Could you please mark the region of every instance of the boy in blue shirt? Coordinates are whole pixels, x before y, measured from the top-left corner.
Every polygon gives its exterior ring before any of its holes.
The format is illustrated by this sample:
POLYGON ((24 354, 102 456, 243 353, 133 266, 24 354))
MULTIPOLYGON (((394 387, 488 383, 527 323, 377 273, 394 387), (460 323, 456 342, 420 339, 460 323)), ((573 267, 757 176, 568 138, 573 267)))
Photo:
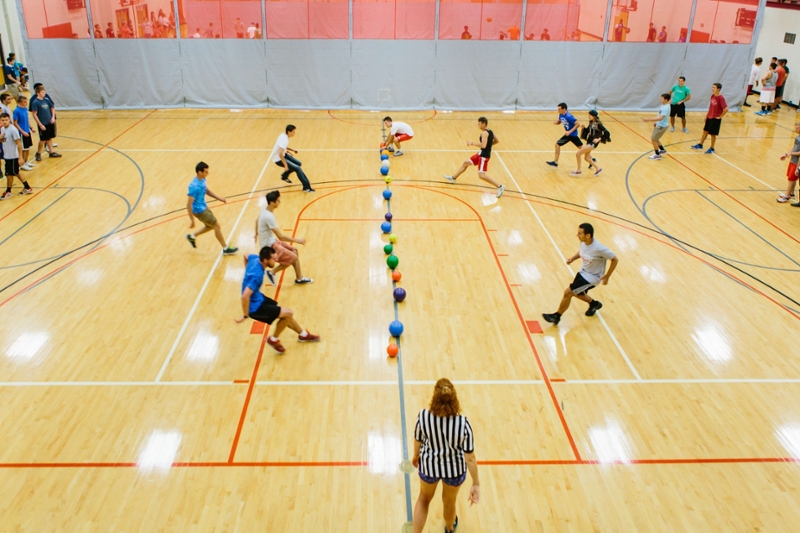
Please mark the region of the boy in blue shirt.
POLYGON ((196 237, 213 230, 218 241, 222 245, 224 255, 233 255, 239 248, 227 246, 220 225, 213 213, 207 206, 205 199, 206 194, 226 204, 226 199, 215 194, 207 187, 206 178, 209 173, 209 165, 201 161, 196 166, 196 176, 189 185, 188 192, 187 210, 190 220, 190 229, 195 227, 195 218, 199 219, 205 226, 193 234, 187 234, 186 238, 192 246, 196 249, 196 237))
POLYGON ((582 148, 583 144, 578 133, 579 124, 574 116, 568 112, 567 104, 562 102, 558 106, 559 115, 558 120, 553 123, 557 125, 562 124, 565 130, 565 134, 556 142, 554 160, 552 161, 547 161, 547 164, 553 167, 557 167, 560 154, 561 147, 571 142, 578 148, 582 148))
POLYGON ((21 94, 17 99, 17 105, 12 114, 13 123, 18 130, 21 136, 22 146, 22 161, 21 170, 30 171, 35 166, 32 162, 28 160, 29 155, 29 151, 32 145, 32 140, 27 105, 27 97, 21 94))
POLYGON ((646 118, 642 120, 646 122, 655 122, 653 131, 651 135, 651 140, 654 150, 654 154, 648 157, 652 160, 662 160, 661 155, 667 152, 661 144, 660 139, 665 133, 669 125, 669 117, 671 109, 670 100, 672 96, 668 93, 661 94, 661 102, 657 117, 650 119, 646 118))
POLYGON ((301 327, 294 317, 292 309, 280 307, 276 301, 269 298, 260 292, 266 270, 276 266, 275 251, 272 247, 264 246, 258 255, 252 254, 244 257, 245 271, 241 289, 241 300, 243 315, 233 320, 239 324, 248 318, 271 325, 277 318, 278 321, 272 335, 268 336, 267 343, 280 354, 284 354, 285 350, 278 337, 287 326, 292 330, 298 333, 298 342, 316 342, 320 340, 319 336, 310 333, 301 327))

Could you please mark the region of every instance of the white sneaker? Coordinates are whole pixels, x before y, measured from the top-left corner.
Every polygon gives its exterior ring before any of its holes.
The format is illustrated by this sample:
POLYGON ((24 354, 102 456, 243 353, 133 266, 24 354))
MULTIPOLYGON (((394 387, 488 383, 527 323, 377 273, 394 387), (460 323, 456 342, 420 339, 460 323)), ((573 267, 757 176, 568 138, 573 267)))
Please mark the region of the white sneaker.
POLYGON ((447 175, 444 175, 444 178, 449 182, 453 184, 457 183, 456 182, 456 179, 451 176, 447 175))
POLYGON ((661 160, 662 158, 660 154, 654 154, 650 156, 649 155, 649 159, 654 160, 661 160))
POLYGON ((402 156, 403 154, 404 153, 400 150, 396 150, 393 155, 396 157, 398 156, 402 156))
POLYGON ((687 128, 684 128, 682 129, 683 133, 687 133, 688 135, 689 131, 687 128))
POLYGON ((54 147, 58 147, 58 143, 53 142, 52 145, 54 147))
POLYGON ((33 170, 33 167, 26 163, 26 164, 21 166, 20 169, 22 170, 29 171, 33 170))
POLYGON ((670 128, 670 132, 674 132, 675 130, 674 126, 670 128))
POLYGON ((503 195, 505 188, 505 186, 504 185, 500 185, 497 191, 497 198, 499 198, 503 195))

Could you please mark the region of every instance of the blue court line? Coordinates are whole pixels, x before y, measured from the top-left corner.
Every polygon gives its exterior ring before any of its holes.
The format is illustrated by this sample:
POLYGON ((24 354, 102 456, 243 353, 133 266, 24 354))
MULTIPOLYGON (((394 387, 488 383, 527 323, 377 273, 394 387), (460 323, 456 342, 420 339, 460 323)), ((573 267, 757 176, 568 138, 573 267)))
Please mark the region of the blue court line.
MULTIPOLYGON (((7 237, 0 242, 0 246, 2 245, 27 226, 28 224, 32 222, 65 196, 72 191, 68 190, 67 191, 40 211, 35 215, 18 228, 12 233, 7 237)), ((5 268, 12 268, 10 267, 2 267, 5 268)))
MULTIPOLYGON (((402 360, 402 350, 400 337, 396 337, 396 343, 398 347, 397 361, 401 425, 403 461, 408 461, 409 457, 407 424, 405 411, 404 384, 402 360)), ((404 480, 407 518, 408 522, 412 522, 413 518, 411 499, 410 476, 408 473, 404 473, 404 480)), ((393 299, 394 319, 399 321, 399 317, 398 302, 393 299)), ((391 214, 391 199, 387 199, 387 212, 391 214)), ((392 279, 392 289, 396 289, 396 282, 392 279)), ((388 184, 385 190, 390 190, 388 184)))
MULTIPOLYGON (((656 229, 669 237, 662 229, 650 220, 649 215, 646 214, 647 210, 647 204, 653 199, 661 195, 680 192, 713 193, 723 192, 716 189, 672 189, 658 192, 646 198, 642 205, 645 216, 656 229)), ((784 268, 755 264, 719 255, 706 251, 710 255, 716 259, 722 260, 755 268, 777 271, 790 272, 795 273, 800 272, 800 269, 784 268)), ((745 190, 734 190, 732 189, 723 191, 726 192, 775 192, 770 190, 757 190, 753 189, 745 190)))
POLYGON ((764 237, 734 216, 719 205, 705 196, 699 191, 696 193, 713 205, 751 233, 785 257, 794 264, 800 267, 800 263, 795 260, 776 246, 770 242, 764 237))

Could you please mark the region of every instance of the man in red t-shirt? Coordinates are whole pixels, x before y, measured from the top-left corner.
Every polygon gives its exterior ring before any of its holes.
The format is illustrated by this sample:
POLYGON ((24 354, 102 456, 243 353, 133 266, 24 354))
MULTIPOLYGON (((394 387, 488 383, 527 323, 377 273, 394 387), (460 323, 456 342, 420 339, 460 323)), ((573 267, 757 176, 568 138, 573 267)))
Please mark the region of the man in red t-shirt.
POLYGON ((775 71, 778 77, 776 84, 775 101, 772 108, 773 112, 777 108, 782 101, 784 91, 784 87, 787 75, 785 67, 786 63, 786 59, 780 59, 776 62, 778 63, 778 67, 775 71))
POLYGON ((710 147, 705 153, 712 156, 715 152, 715 143, 716 137, 719 133, 722 119, 728 112, 728 107, 725 98, 720 94, 722 86, 719 82, 712 85, 712 94, 703 132, 700 143, 692 146, 691 149, 702 150, 704 141, 710 134, 711 140, 710 147))

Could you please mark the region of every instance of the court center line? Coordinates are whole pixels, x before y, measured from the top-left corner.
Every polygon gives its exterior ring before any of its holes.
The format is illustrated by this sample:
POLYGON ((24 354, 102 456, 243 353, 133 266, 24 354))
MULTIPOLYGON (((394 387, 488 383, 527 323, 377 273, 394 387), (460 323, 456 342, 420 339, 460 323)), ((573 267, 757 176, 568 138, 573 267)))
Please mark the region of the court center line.
MULTIPOLYGON (((160 382, 189 324, 211 280, 223 257, 222 251, 220 251, 208 275, 175 340, 155 380, 156 382, 160 382)), ((264 164, 261 171, 246 200, 226 240, 229 244, 235 232, 269 164, 269 159, 264 164)))
MULTIPOLYGON (((615 345, 635 377, 640 381, 641 377, 620 344, 618 340, 604 319, 601 312, 599 310, 596 314, 615 345)), ((559 256, 562 260, 565 267, 570 273, 570 275, 574 275, 573 271, 566 263, 566 259, 557 245, 553 238, 536 211, 526 197, 525 203, 533 214, 559 256)), ((525 196, 525 194, 500 155, 497 153, 498 159, 515 185, 519 193, 525 196)))

